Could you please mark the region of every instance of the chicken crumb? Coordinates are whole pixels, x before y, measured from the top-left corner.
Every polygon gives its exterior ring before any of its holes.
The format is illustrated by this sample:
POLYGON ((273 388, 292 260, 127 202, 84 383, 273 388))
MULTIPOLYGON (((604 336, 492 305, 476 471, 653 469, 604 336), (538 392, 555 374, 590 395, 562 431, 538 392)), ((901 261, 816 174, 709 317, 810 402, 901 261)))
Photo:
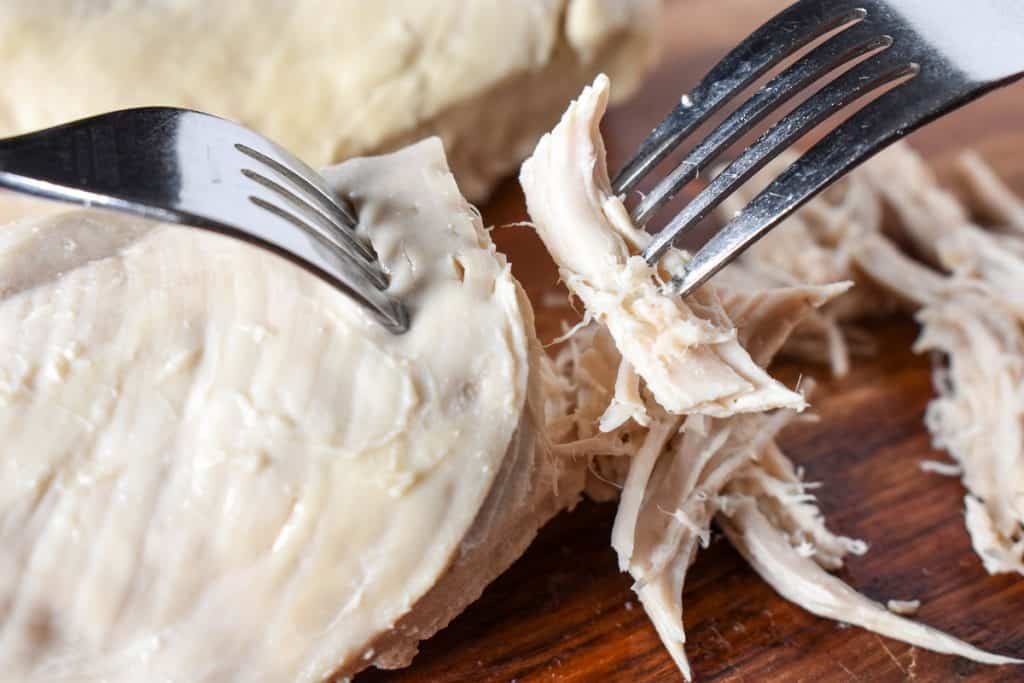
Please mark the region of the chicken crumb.
POLYGON ((889 600, 887 603, 887 608, 893 613, 901 615, 911 615, 916 614, 920 606, 920 600, 889 600))
POLYGON ((924 472, 938 474, 943 476, 958 477, 962 475, 962 467, 956 464, 932 460, 925 460, 920 463, 920 469, 924 472))

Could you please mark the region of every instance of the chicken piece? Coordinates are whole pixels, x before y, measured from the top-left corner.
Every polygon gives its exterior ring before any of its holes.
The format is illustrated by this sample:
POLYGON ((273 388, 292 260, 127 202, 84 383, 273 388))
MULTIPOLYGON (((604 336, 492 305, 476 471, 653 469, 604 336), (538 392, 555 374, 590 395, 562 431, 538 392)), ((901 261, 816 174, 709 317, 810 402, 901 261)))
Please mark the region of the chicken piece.
MULTIPOLYGON (((956 197, 942 188, 923 160, 903 144, 894 146, 849 175, 831 197, 846 197, 847 210, 829 214, 829 198, 815 200, 746 254, 738 265, 725 270, 725 279, 748 284, 780 269, 784 280, 816 280, 825 261, 839 266, 834 274, 856 279, 858 286, 842 306, 846 316, 863 317, 892 307, 887 304, 879 308, 877 295, 856 295, 857 290, 873 292, 882 286, 917 314, 925 329, 914 348, 920 352, 935 351, 948 358, 949 367, 937 367, 935 384, 940 397, 929 406, 926 421, 937 445, 950 451, 970 493, 966 499, 966 522, 976 549, 989 572, 1024 572, 1024 434, 1020 425, 1023 412, 1013 388, 1024 360, 1024 295, 1019 285, 1024 275, 1024 205, 976 155, 966 155, 956 168, 967 205, 989 224, 977 227, 956 197), (882 215, 895 217, 895 223, 882 226, 882 215), (896 243, 902 244, 915 258, 906 255, 896 243), (841 234, 839 242, 827 236, 841 234)), ((840 349, 851 330, 830 329, 833 351, 840 349)), ((749 199, 753 190, 747 189, 725 207, 728 212, 749 199)), ((813 336, 810 346, 791 347, 803 352, 815 349, 813 336)), ((848 366, 841 351, 836 370, 848 366)))
POLYGON ((814 614, 852 624, 932 651, 959 656, 989 664, 1018 664, 1022 661, 985 652, 936 629, 903 617, 858 593, 836 577, 829 574, 789 543, 784 535, 770 523, 754 502, 746 499, 729 514, 720 518, 722 529, 736 548, 759 574, 782 596, 797 603, 814 614))
POLYGON ((634 89, 657 56, 656 30, 661 0, 375 0, 295 0, 257 3, 195 0, 42 0, 0 3, 0 74, 5 86, 0 98, 0 137, 110 110, 134 106, 172 105, 198 109, 243 122, 286 146, 315 167, 355 156, 394 150, 433 134, 443 138, 451 166, 466 195, 478 200, 527 156, 541 133, 553 126, 566 101, 602 69, 616 75, 622 96, 634 89))
POLYGON ((989 573, 1014 572, 1024 574, 1024 409, 1018 393, 1024 377, 1024 298, 1018 285, 1024 277, 1024 238, 1018 222, 1022 205, 977 157, 969 157, 960 165, 961 181, 970 193, 968 202, 997 223, 990 229, 975 225, 953 195, 942 188, 922 160, 905 148, 867 169, 879 193, 885 194, 898 221, 894 229, 940 271, 916 263, 879 236, 862 244, 856 257, 861 266, 873 279, 920 307, 917 316, 923 328, 914 348, 918 352, 936 352, 947 360, 935 368, 935 384, 939 397, 930 404, 925 419, 936 446, 946 449, 959 466, 968 494, 965 499, 966 523, 975 549, 989 573))
POLYGON ((576 499, 584 481, 582 467, 551 454, 545 435, 542 366, 529 303, 447 169, 441 143, 434 138, 387 157, 354 160, 327 172, 328 179, 357 205, 363 230, 391 274, 391 291, 409 304, 413 328, 401 337, 388 333, 345 296, 279 257, 231 239, 189 229, 155 226, 116 215, 71 211, 6 227, 0 233, 0 473, 0 538, 5 549, 0 566, 0 668, 6 681, 321 681, 333 674, 349 675, 370 665, 394 667, 409 663, 418 642, 444 626, 525 549, 542 523, 576 499))
POLYGON ((971 213, 992 230, 1024 235, 1024 202, 1008 188, 978 154, 970 151, 961 156, 955 167, 956 176, 963 189, 968 207, 971 213))
MULTIPOLYGON (((902 618, 855 592, 825 570, 839 568, 846 554, 866 552, 865 543, 831 534, 794 466, 775 445, 775 434, 793 418, 793 411, 775 409, 804 407, 762 369, 766 365, 807 316, 848 289, 848 283, 761 290, 710 284, 686 301, 662 293, 657 280, 666 274, 648 267, 637 253, 649 238, 630 223, 622 202, 610 192, 599 125, 607 99, 608 80, 601 76, 569 108, 559 125, 543 138, 520 174, 532 220, 572 293, 586 305, 584 322, 599 323, 607 334, 586 327, 561 353, 555 364, 570 379, 560 385, 568 397, 559 402, 559 434, 581 439, 556 445, 556 450, 577 455, 583 444, 595 447, 588 487, 603 498, 622 487, 611 539, 621 567, 635 578, 634 588, 674 661, 688 680, 692 676, 684 649, 682 588, 698 548, 708 543, 712 520, 717 518, 752 566, 785 597, 816 613, 864 626, 927 648, 989 662, 1016 661, 986 653, 952 637, 902 618), (747 382, 738 401, 736 384, 722 379, 740 367, 747 382), (594 423, 605 433, 600 444, 594 438, 594 423)), ((667 260, 676 263, 686 256, 676 252, 667 260)))
MULTIPOLYGON (((744 284, 797 281, 816 282, 829 274, 854 279, 858 286, 838 304, 843 312, 836 320, 870 316, 893 307, 878 303, 877 288, 883 287, 917 314, 925 329, 914 348, 920 352, 935 351, 948 358, 949 368, 937 367, 935 384, 940 396, 929 408, 926 421, 937 445, 951 451, 967 487, 966 520, 976 549, 989 572, 1024 572, 1024 411, 1015 391, 1024 363, 1024 294, 1019 286, 1024 276, 1024 202, 1017 198, 976 155, 965 155, 956 170, 968 206, 988 224, 978 227, 955 196, 941 187, 923 160, 902 143, 886 150, 780 226, 723 273, 723 280, 744 284), (882 225, 883 214, 897 218, 894 224, 882 225), (905 255, 897 244, 902 244, 915 258, 905 255)), ((850 330, 832 327, 818 342, 831 338, 834 371, 849 367, 843 348, 850 330)), ((724 205, 726 213, 739 209, 786 159, 724 205)), ((817 349, 812 335, 808 344, 789 347, 805 355, 817 349)))
MULTIPOLYGON (((611 192, 605 160, 605 148, 596 130, 609 98, 609 79, 602 75, 573 103, 553 131, 542 138, 532 157, 524 163, 520 177, 532 221, 571 292, 585 304, 587 315, 607 327, 632 372, 636 372, 666 411, 675 415, 696 414, 718 416, 784 407, 802 409, 803 398, 775 381, 749 357, 736 338, 735 331, 713 290, 703 291, 686 302, 662 293, 656 270, 647 265, 638 253, 650 237, 633 225, 621 200, 611 192)), ((627 376, 616 394, 620 405, 635 403, 627 376)))

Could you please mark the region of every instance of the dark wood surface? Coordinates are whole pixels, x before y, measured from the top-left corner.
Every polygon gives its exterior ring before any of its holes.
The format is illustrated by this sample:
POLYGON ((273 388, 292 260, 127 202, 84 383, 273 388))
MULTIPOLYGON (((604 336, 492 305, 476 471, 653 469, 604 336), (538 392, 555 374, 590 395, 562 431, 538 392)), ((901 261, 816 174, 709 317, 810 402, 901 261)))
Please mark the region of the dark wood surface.
MULTIPOLYGON (((840 575, 856 588, 877 599, 921 599, 920 619, 985 648, 1024 658, 1024 577, 987 575, 972 550, 963 524, 963 489, 957 480, 919 471, 920 460, 945 456, 932 449, 921 418, 932 395, 929 362, 908 352, 917 330, 911 322, 892 320, 876 325, 883 351, 877 358, 859 363, 847 379, 831 382, 824 367, 781 368, 792 377, 799 370, 823 381, 814 403, 821 422, 795 426, 782 435, 783 447, 814 479, 825 483, 818 496, 833 530, 869 541, 869 554, 850 560, 840 575)), ((397 672, 368 672, 358 682, 404 681, 672 681, 681 679, 617 566, 609 542, 614 506, 586 502, 547 525, 525 556, 486 590, 482 598, 422 648, 410 668, 397 672)), ((684 592, 687 647, 698 681, 1024 681, 1024 667, 988 667, 928 652, 813 616, 777 596, 721 538, 699 555, 684 592)), ((755 24, 786 3, 775 0, 681 0, 668 5, 663 63, 640 96, 611 113, 606 128, 613 167, 696 78, 755 24)), ((940 165, 968 145, 979 150, 1018 188, 1024 191, 1024 86, 996 94, 914 136, 912 141, 940 165)), ((493 234, 535 303, 542 339, 551 339, 568 311, 541 307, 541 294, 556 287, 556 271, 531 231, 523 228, 500 228, 493 234)), ((486 221, 499 226, 526 218, 517 184, 508 180, 484 212, 486 221)))

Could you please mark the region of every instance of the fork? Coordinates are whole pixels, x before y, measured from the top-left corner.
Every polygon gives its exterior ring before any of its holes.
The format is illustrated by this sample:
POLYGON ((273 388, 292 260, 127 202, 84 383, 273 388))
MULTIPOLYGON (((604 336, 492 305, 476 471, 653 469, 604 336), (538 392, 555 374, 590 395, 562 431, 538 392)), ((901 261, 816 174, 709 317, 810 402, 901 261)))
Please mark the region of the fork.
POLYGON ((187 225, 232 236, 270 250, 307 269, 352 298, 392 332, 402 333, 410 324, 404 304, 387 294, 389 280, 371 245, 356 232, 358 221, 352 206, 329 187, 320 175, 280 146, 238 124, 208 114, 169 107, 149 107, 112 112, 0 141, 0 187, 46 198, 135 214, 163 222, 187 225))
POLYGON ((855 111, 780 174, 692 256, 665 287, 683 296, 693 291, 763 235, 845 173, 914 130, 979 97, 1024 75, 1024 2, 1014 0, 800 0, 763 25, 724 58, 659 123, 612 181, 616 194, 629 193, 709 117, 781 62, 820 40, 825 39, 762 86, 701 141, 630 211, 637 224, 646 224, 681 189, 742 136, 811 85, 839 70, 847 69, 817 90, 752 143, 654 236, 642 255, 651 266, 676 242, 757 171, 826 119, 866 96, 885 91, 855 111))

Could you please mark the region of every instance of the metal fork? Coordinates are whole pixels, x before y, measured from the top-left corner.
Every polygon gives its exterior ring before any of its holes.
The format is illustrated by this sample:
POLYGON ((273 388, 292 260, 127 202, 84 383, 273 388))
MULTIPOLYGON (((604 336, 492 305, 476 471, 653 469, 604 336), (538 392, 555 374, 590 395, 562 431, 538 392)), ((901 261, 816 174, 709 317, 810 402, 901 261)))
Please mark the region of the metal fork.
POLYGON ((370 244, 356 233, 357 217, 351 206, 325 183, 321 176, 280 146, 238 124, 207 114, 175 108, 153 107, 113 112, 0 141, 0 187, 51 199, 131 213, 164 222, 182 224, 218 232, 264 247, 311 271, 359 303, 392 332, 406 331, 410 322, 404 305, 387 294, 388 278, 370 244))
POLYGON ((770 114, 816 82, 842 67, 856 64, 820 88, 756 140, 657 233, 642 255, 653 266, 678 238, 692 228, 757 171, 817 125, 864 96, 888 86, 892 87, 854 113, 779 175, 697 253, 667 287, 683 296, 693 291, 764 234, 846 172, 910 132, 996 88, 1024 76, 1024 3, 1018 0, 800 0, 767 22, 721 60, 648 136, 612 182, 615 193, 628 193, 707 119, 779 63, 825 36, 825 40, 761 87, 683 158, 630 212, 638 223, 646 224, 684 185, 691 181, 721 153, 770 114))

